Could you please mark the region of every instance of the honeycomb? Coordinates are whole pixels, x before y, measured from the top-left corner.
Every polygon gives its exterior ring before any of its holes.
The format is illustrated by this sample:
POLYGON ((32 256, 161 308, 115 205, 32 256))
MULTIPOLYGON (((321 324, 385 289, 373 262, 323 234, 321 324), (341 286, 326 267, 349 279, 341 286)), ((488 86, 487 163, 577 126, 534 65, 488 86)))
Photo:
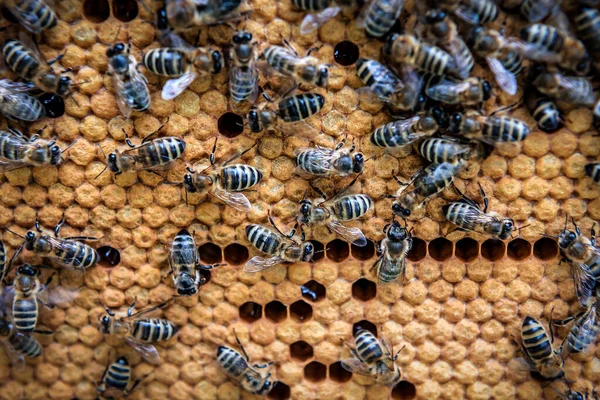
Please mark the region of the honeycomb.
MULTIPOLYGON (((288 39, 301 51, 320 43, 313 55, 333 65, 325 109, 308 122, 323 132, 314 143, 331 148, 346 135, 371 159, 353 190, 367 194, 375 200, 375 207, 364 219, 347 224, 361 228, 370 241, 366 248, 350 246, 322 227, 307 232, 318 250, 313 264, 281 265, 261 273, 243 273, 242 266, 255 252, 244 237, 246 223, 266 223, 269 209, 279 224, 290 226, 309 183, 294 173, 293 149, 309 144, 304 138, 264 135, 243 159, 261 170, 265 178, 256 191, 246 193, 254 207, 246 214, 201 195, 191 194, 186 207, 182 187, 162 183, 162 178, 147 172, 99 175, 105 165, 99 146, 105 154, 123 146, 126 133, 136 141, 159 130, 165 135, 183 137, 188 145, 184 155, 166 175, 169 182, 181 182, 186 165, 205 162, 218 135, 217 158, 247 149, 257 141, 245 128, 236 132, 234 110, 228 104, 227 72, 197 80, 173 102, 160 99, 163 80, 148 72, 153 106, 127 120, 120 115, 107 71, 106 48, 115 41, 130 41, 138 61, 142 52, 157 46, 152 14, 132 0, 65 0, 57 2, 58 25, 41 36, 40 51, 48 58, 64 53, 60 66, 74 68, 77 91, 65 100, 65 115, 33 123, 29 129, 65 145, 77 140, 68 153, 68 160, 57 167, 25 168, 0 174, 0 226, 10 256, 21 240, 5 230, 23 233, 33 226, 37 213, 42 227, 51 230, 65 213, 63 236, 83 234, 101 238, 97 246, 110 246, 120 251, 120 262, 116 267, 105 263, 82 274, 61 269, 54 280, 77 297, 51 309, 42 307, 40 325, 54 331, 53 335, 38 335, 45 354, 22 367, 11 366, 4 350, 0 350, 0 399, 96 399, 96 385, 109 361, 126 354, 137 378, 147 375, 130 399, 224 399, 251 398, 224 375, 215 360, 216 347, 223 344, 236 348, 234 328, 253 362, 275 360, 274 376, 279 382, 269 397, 276 399, 342 398, 347 399, 521 399, 560 398, 552 388, 565 391, 565 383, 548 384, 535 379, 516 362, 520 322, 527 314, 546 321, 571 316, 579 310, 567 265, 561 264, 556 241, 541 234, 556 235, 563 226, 566 213, 575 218, 585 234, 600 217, 600 191, 584 173, 584 165, 600 156, 600 143, 591 127, 591 110, 567 108, 564 128, 550 135, 534 129, 525 142, 500 146, 485 160, 474 162, 456 179, 457 188, 479 201, 478 182, 489 196, 491 209, 530 226, 506 243, 446 229, 440 207, 457 194, 448 189, 408 221, 415 237, 408 264, 408 283, 379 286, 371 268, 376 258, 374 243, 383 238, 383 226, 392 218, 390 195, 398 189, 394 173, 406 179, 424 164, 414 152, 399 158, 376 150, 367 139, 374 128, 390 120, 381 103, 364 102, 354 90, 362 86, 353 67, 334 63, 334 48, 356 44, 362 57, 378 59, 382 42, 368 39, 348 13, 327 23, 318 32, 301 37, 298 26, 305 13, 294 11, 289 0, 249 0, 253 13, 244 24, 262 46, 288 39), (100 334, 95 326, 104 306, 123 310, 137 298, 138 309, 168 300, 174 292, 168 271, 167 248, 174 235, 183 227, 194 232, 203 263, 227 263, 211 271, 198 296, 177 299, 162 314, 181 328, 172 340, 156 345, 163 362, 157 366, 146 363, 121 338, 100 334), (342 341, 351 341, 354 326, 362 326, 387 337, 396 349, 405 346, 398 358, 405 379, 392 390, 344 370, 339 361, 350 356, 342 341)), ((600 386, 600 348, 594 345, 587 353, 567 357, 564 369, 573 389, 583 391, 600 386)), ((193 31, 188 38, 198 35, 200 46, 226 47, 234 27, 223 25, 193 31)), ((314 183, 321 188, 342 187, 348 182, 317 179, 314 183)), ((514 99, 500 94, 490 104, 508 105, 522 95, 522 87, 514 99)), ((535 122, 523 107, 512 112, 534 128, 535 122)), ((276 89, 282 82, 277 75, 260 78, 276 89)), ((17 33, 12 26, 1 34, 3 39, 17 33)), ((412 1, 407 1, 405 14, 411 15, 412 1)), ((152 9, 161 5, 147 0, 152 9)))

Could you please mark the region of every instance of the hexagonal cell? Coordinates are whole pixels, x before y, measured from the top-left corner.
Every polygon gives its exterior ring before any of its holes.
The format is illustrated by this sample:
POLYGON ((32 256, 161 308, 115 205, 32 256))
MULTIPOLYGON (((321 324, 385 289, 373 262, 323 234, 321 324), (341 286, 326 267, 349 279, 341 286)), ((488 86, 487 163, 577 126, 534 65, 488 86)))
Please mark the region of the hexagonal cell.
POLYGON ((329 366, 329 376, 331 380, 335 382, 342 383, 349 381, 352 377, 352 373, 343 368, 340 361, 334 363, 329 366))
POLYGON ((353 244, 351 246, 351 250, 353 257, 359 260, 363 261, 371 259, 375 254, 375 245, 371 240, 367 240, 367 246, 357 246, 353 244))
POLYGON ((505 244, 503 241, 496 239, 489 239, 482 243, 481 248, 481 255, 486 259, 491 261, 495 261, 499 260, 504 256, 506 249, 505 244))
POLYGON ((315 302, 319 301, 325 298, 326 292, 326 288, 321 284, 313 280, 312 280, 301 286, 302 297, 315 302))
POLYGON ((108 0, 85 0, 83 3, 83 14, 85 18, 94 23, 100 23, 106 21, 110 16, 110 6, 108 0))
POLYGON ((426 256, 427 252, 427 246, 426 242, 421 239, 413 237, 412 240, 412 246, 410 251, 408 252, 407 257, 409 260, 414 262, 422 260, 426 256))
POLYGON ((259 304, 252 302, 246 302, 239 307, 239 314, 242 319, 247 322, 251 323, 261 318, 262 316, 262 308, 259 304))
POLYGON ((334 58, 337 63, 343 66, 349 66, 353 64, 358 60, 359 54, 359 49, 357 45, 353 42, 344 40, 344 41, 337 43, 334 49, 334 58))
POLYGON ((283 321, 287 318, 287 307, 282 303, 278 301, 270 301, 265 307, 265 316, 270 320, 276 323, 283 321))
POLYGON ((533 249, 533 253, 536 258, 543 260, 549 260, 555 258, 558 254, 558 245, 556 240, 549 238, 543 237, 545 238, 541 238, 534 243, 533 249))
POLYGON ((316 262, 324 258, 325 257, 325 253, 324 249, 325 249, 324 245, 320 242, 315 240, 311 240, 309 241, 313 244, 314 250, 313 261, 316 262))
POLYGON ((519 261, 523 260, 531 255, 532 248, 531 244, 527 241, 520 238, 518 238, 508 243, 507 248, 507 253, 508 257, 514 260, 519 261))
POLYGON ((349 257, 350 251, 348 243, 339 239, 335 239, 327 244, 326 249, 326 254, 329 259, 335 262, 339 262, 343 261, 349 257))
POLYGON ((290 307, 290 317, 294 320, 298 322, 303 322, 312 319, 312 307, 307 303, 302 300, 294 302, 290 307))
POLYGON ((364 278, 362 278, 352 284, 352 293, 353 297, 359 300, 364 301, 368 301, 376 297, 377 291, 376 284, 373 282, 364 278))
POLYGON ((396 384, 392 391, 392 398, 396 400, 408 400, 416 398, 416 389, 415 385, 410 382, 403 380, 396 384))
POLYGON ((469 262, 474 260, 478 257, 479 253, 479 243, 475 240, 471 238, 464 238, 455 243, 455 256, 462 261, 469 262))
POLYGON ((136 18, 139 10, 138 5, 136 0, 113 0, 112 3, 113 16, 120 21, 125 22, 129 22, 136 18))
POLYGON ((319 382, 325 380, 327 375, 327 367, 319 362, 314 361, 304 366, 304 375, 307 380, 311 382, 319 382))
POLYGON ((119 264, 121 258, 120 251, 110 246, 100 246, 96 251, 100 257, 99 264, 104 267, 113 267, 119 264))
POLYGON ((228 138, 235 138, 243 132, 244 124, 243 118, 239 115, 232 112, 226 112, 219 117, 218 122, 218 129, 219 133, 228 138))
POLYGON ((373 334, 373 335, 377 336, 377 329, 376 325, 366 320, 362 320, 352 325, 354 326, 353 327, 352 331, 354 336, 355 335, 357 330, 359 327, 363 329, 367 330, 373 334))
POLYGON ((311 345, 304 341, 298 341, 290 345, 290 351, 291 357, 303 362, 313 357, 314 353, 313 354, 313 349, 311 345))
POLYGON ((249 253, 247 248, 237 243, 233 243, 225 247, 223 254, 226 262, 231 265, 240 265, 246 262, 249 257, 249 253))
POLYGON ((211 242, 207 242, 198 247, 199 256, 202 261, 208 264, 220 263, 222 260, 222 253, 221 248, 217 245, 211 242))
POLYGON ((289 386, 284 383, 280 381, 276 381, 274 384, 273 388, 269 393, 267 397, 267 398, 275 400, 285 400, 289 399, 291 395, 291 391, 289 386))
POLYGON ((429 243, 429 255, 435 260, 439 261, 443 261, 448 260, 452 256, 453 248, 453 243, 447 239, 443 238, 437 238, 429 243))

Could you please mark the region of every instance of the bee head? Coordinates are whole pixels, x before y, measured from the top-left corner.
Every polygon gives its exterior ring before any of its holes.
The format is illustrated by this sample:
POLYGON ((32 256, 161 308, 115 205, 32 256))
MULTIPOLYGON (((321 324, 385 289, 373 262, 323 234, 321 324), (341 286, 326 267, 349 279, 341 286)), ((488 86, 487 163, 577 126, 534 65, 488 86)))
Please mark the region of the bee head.
POLYGON ((501 221, 501 231, 499 235, 499 239, 503 240, 507 239, 511 234, 514 229, 515 231, 514 220, 508 218, 501 221))
POLYGON ((213 51, 211 55, 213 65, 213 69, 212 74, 217 74, 221 71, 222 67, 222 56, 220 52, 218 51, 213 51))
POLYGON ((310 242, 306 242, 302 244, 302 256, 301 261, 305 262, 309 262, 312 261, 314 253, 314 245, 310 242))
POLYGON ((28 250, 33 250, 33 247, 35 242, 37 238, 37 236, 36 232, 32 231, 28 231, 25 236, 25 241, 24 239, 25 245, 24 247, 28 250))
MULTIPOLYGON (((395 34, 388 36, 387 40, 385 42, 382 50, 384 54, 389 56, 391 53, 393 45, 395 41, 400 35, 396 33, 395 34)), ((357 68, 361 68, 360 67, 357 62, 357 68)))
POLYGON ((253 109, 248 112, 247 117, 250 130, 254 133, 258 133, 262 131, 262 125, 259 116, 259 114, 256 109, 253 109))
POLYGON ((526 80, 530 82, 531 82, 535 81, 538 76, 542 75, 545 71, 545 69, 543 65, 539 63, 535 63, 535 64, 530 65, 526 80))
POLYGON ((56 165, 60 162, 61 156, 61 150, 59 146, 57 145, 52 145, 50 149, 50 153, 51 157, 50 162, 52 165, 56 165))
POLYGON ((310 216, 312 208, 312 203, 310 200, 304 199, 305 200, 301 200, 299 209, 300 219, 302 223, 308 223, 310 216))
POLYGON ((407 217, 411 215, 411 214, 410 210, 402 207, 399 204, 395 203, 392 206, 392 210, 394 215, 400 216, 403 217, 407 217))
POLYGON ((166 9, 167 8, 163 7, 157 11, 156 17, 157 15, 156 23, 157 29, 163 31, 169 29, 169 24, 168 22, 166 9))
POLYGON ((492 88, 489 82, 490 81, 484 80, 482 83, 483 96, 483 100, 486 101, 491 98, 492 92, 492 88))
POLYGON ((250 32, 244 31, 239 31, 232 37, 233 43, 237 44, 248 43, 252 41, 252 35, 250 32))
POLYGON ((578 75, 585 75, 589 73, 591 69, 592 64, 592 60, 590 55, 586 51, 582 59, 577 65, 575 68, 575 73, 576 71, 578 75))
POLYGON ((183 184, 186 191, 190 193, 195 193, 196 191, 196 189, 193 183, 192 175, 190 174, 185 174, 183 180, 183 184))
POLYGON ((118 54, 111 58, 110 62, 111 64, 112 69, 118 74, 124 74, 128 71, 129 65, 129 60, 127 56, 123 54, 118 54))
POLYGON ((112 57, 119 54, 123 53, 125 49, 125 44, 118 42, 120 43, 117 43, 112 47, 108 49, 106 53, 107 57, 112 57))
POLYGON ((32 277, 37 277, 40 273, 39 269, 34 266, 29 264, 24 264, 26 265, 19 266, 17 269, 17 275, 32 277))
MULTIPOLYGON (((471 30, 468 35, 466 40, 466 44, 470 47, 473 47, 477 41, 477 39, 481 39, 483 37, 483 33, 484 29, 482 26, 477 26, 472 29, 471 30)), ((488 37, 490 36, 485 36, 488 37)), ((480 44, 481 46, 481 41, 480 44)))
POLYGON ((116 361, 116 363, 122 366, 129 366, 127 358, 124 356, 120 356, 116 361))
POLYGON ((73 83, 71 79, 72 78, 70 78, 66 76, 62 76, 60 79, 59 84, 57 91, 57 92, 60 96, 64 96, 70 92, 70 89, 73 83))
POLYGON ((197 288, 193 278, 188 274, 184 274, 179 277, 176 285, 178 294, 184 296, 189 296, 193 295, 197 292, 197 288))
POLYGON ((451 115, 448 126, 448 132, 454 134, 456 134, 460 132, 461 125, 463 120, 463 115, 457 112, 451 115))
POLYGON ((118 164, 118 158, 117 154, 113 152, 114 153, 110 153, 108 157, 107 162, 108 167, 111 172, 116 173, 120 171, 120 168, 118 164))
POLYGON ((576 233, 572 231, 565 229, 559 233, 558 238, 558 243, 560 248, 565 249, 569 247, 577 238, 578 237, 576 233))
POLYGON ((397 221, 395 220, 388 226, 387 230, 386 235, 390 240, 395 241, 400 241, 405 240, 408 236, 408 231, 397 221))
POLYGON ((354 155, 353 173, 360 173, 363 171, 364 167, 365 160, 364 159, 364 155, 359 152, 354 155))

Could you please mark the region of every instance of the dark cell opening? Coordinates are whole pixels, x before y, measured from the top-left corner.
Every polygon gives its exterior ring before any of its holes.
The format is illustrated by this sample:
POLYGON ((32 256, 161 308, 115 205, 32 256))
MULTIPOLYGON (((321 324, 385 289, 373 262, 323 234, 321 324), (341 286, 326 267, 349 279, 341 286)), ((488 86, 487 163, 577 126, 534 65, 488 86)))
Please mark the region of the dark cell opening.
POLYGON ((236 114, 231 112, 227 112, 219 117, 218 122, 218 129, 220 133, 224 136, 229 138, 233 138, 239 135, 243 132, 244 124, 243 118, 236 114))
POLYGON ((415 385, 407 381, 401 381, 392 389, 392 398, 396 400, 408 400, 412 399, 416 397, 416 389, 415 385))
POLYGON ((102 246, 96 250, 100 257, 99 263, 104 266, 113 267, 120 263, 120 252, 116 249, 112 247, 108 246, 102 246))
POLYGON ((518 238, 508 243, 507 248, 507 253, 508 257, 514 260, 518 261, 523 260, 531 255, 532 246, 529 242, 520 238, 518 238))
POLYGON ((265 306, 265 316, 270 320, 276 323, 283 321, 287 318, 287 309, 285 305, 278 301, 272 301, 265 306))
POLYGON ((375 336, 377 336, 377 329, 376 325, 366 320, 361 320, 353 325, 353 335, 355 335, 359 327, 366 330, 370 332, 375 336))
POLYGON ((208 242, 198 247, 199 255, 200 259, 204 262, 208 264, 220 263, 222 260, 222 253, 221 248, 213 243, 208 242))
POLYGON ((327 371, 327 367, 319 362, 313 361, 305 366, 304 371, 304 375, 307 380, 313 382, 318 382, 322 381, 326 379, 327 371))
POLYGON ((426 257, 427 250, 427 246, 426 242, 421 239, 412 237, 412 246, 410 251, 408 252, 407 257, 410 261, 419 261, 426 257))
POLYGON ((463 261, 468 262, 472 261, 478 257, 479 253, 479 245, 477 241, 471 238, 464 238, 455 243, 455 254, 457 258, 463 261))
POLYGON ((335 239, 327 244, 326 251, 327 257, 331 260, 335 262, 340 262, 345 260, 349 255, 350 251, 348 243, 339 239, 335 239))
POLYGON ((231 265, 240 265, 248 259, 249 255, 248 250, 246 247, 236 243, 233 243, 225 247, 223 254, 226 262, 231 265))
POLYGON ((505 252, 505 243, 497 239, 489 239, 482 243, 481 248, 481 255, 486 259, 491 261, 495 261, 499 260, 504 256, 505 252))
POLYGON ((375 252, 375 245, 371 240, 367 240, 367 245, 362 247, 351 244, 351 250, 353 257, 359 260, 365 261, 370 259, 374 256, 375 252))
POLYGON ((109 18, 110 14, 110 8, 108 0, 84 0, 83 5, 83 13, 85 18, 92 22, 96 23, 100 23, 105 21, 109 18))
POLYGON ((247 322, 251 323, 261 318, 262 316, 262 308, 259 304, 252 302, 246 302, 239 307, 239 314, 242 319, 247 322))
POLYGON ((443 261, 447 260, 452 256, 453 246, 452 242, 444 238, 437 238, 429 243, 429 255, 434 259, 438 261, 443 261))
POLYGON ((325 287, 321 284, 313 280, 312 280, 302 285, 301 290, 302 296, 307 299, 313 301, 319 301, 323 299, 326 295, 326 291, 325 287))
POLYGON ((285 400, 289 399, 291 394, 290 387, 282 382, 280 381, 276 381, 273 388, 269 393, 267 397, 270 399, 277 400, 285 400))
POLYGON ((65 113, 65 106, 64 101, 62 97, 56 94, 50 93, 43 93, 38 99, 42 104, 45 110, 47 116, 51 118, 57 118, 61 116, 65 113))
POLYGON ((320 242, 313 240, 308 241, 312 243, 314 248, 313 261, 316 262, 324 258, 325 256, 324 245, 320 242))
POLYGON ((368 301, 374 298, 377 293, 376 284, 373 282, 363 278, 362 278, 352 284, 352 293, 353 297, 359 300, 364 301, 368 301))
POLYGON ((290 307, 290 317, 297 322, 302 322, 310 320, 312 317, 312 307, 307 303, 302 300, 294 302, 290 307))
POLYGON ((138 14, 138 5, 136 0, 113 0, 112 4, 113 12, 114 17, 119 20, 123 22, 128 22, 136 18, 138 14))
POLYGON ((543 260, 549 260, 555 258, 558 254, 558 246, 557 242, 553 239, 549 238, 541 238, 534 243, 533 249, 533 253, 536 258, 543 260))
POLYGON ((5 7, 1 7, 1 13, 4 19, 5 19, 11 22, 11 23, 18 24, 19 22, 19 20, 5 7))
POLYGON ((341 362, 337 361, 329 366, 329 375, 332 381, 340 383, 344 383, 348 381, 352 378, 352 373, 348 371, 342 367, 341 362))
POLYGON ((290 351, 291 357, 303 362, 313 357, 313 349, 311 345, 304 341, 299 341, 290 345, 290 351))
POLYGON ((342 41, 337 44, 334 49, 334 58, 337 63, 343 66, 349 66, 353 64, 358 60, 359 54, 359 49, 357 45, 350 41, 342 41))
POLYGON ((199 271, 203 284, 201 285, 204 285, 211 281, 211 274, 210 270, 200 269, 199 271))

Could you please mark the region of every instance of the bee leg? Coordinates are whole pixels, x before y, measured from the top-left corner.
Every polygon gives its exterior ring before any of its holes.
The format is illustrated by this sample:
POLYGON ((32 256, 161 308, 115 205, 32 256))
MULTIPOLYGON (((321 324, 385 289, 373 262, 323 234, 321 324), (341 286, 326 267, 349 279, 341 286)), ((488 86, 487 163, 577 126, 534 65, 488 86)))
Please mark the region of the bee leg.
POLYGON ((148 374, 136 380, 131 387, 132 388, 127 389, 127 387, 123 392, 124 397, 128 397, 137 387, 143 380, 147 378, 150 374, 148 374))
POLYGON ((285 46, 296 56, 299 57, 299 55, 296 51, 291 45, 287 39, 283 38, 282 37, 282 41, 285 46))
POLYGON ((572 222, 575 228, 577 235, 579 236, 581 235, 580 228, 577 226, 573 217, 571 217, 572 222))
POLYGON ((483 212, 486 213, 488 208, 489 202, 489 201, 480 183, 478 183, 480 190, 480 192, 484 202, 484 208, 483 212))
POLYGON ((312 48, 307 51, 306 56, 310 56, 310 55, 312 52, 320 50, 323 46, 323 45, 319 46, 316 46, 312 48))
POLYGON ((262 369, 274 364, 274 362, 272 361, 269 362, 264 364, 254 364, 253 367, 254 368, 262 369))
POLYGON ((59 233, 62 226, 64 222, 64 213, 61 219, 56 226, 54 230, 55 237, 57 238, 59 237, 59 233))
POLYGON ((246 352, 241 342, 238 337, 236 332, 235 329, 233 329, 234 335, 238 344, 244 355, 247 361, 249 362, 249 357, 246 352))
POLYGON ((54 305, 49 304, 40 299, 41 298, 36 298, 37 301, 41 304, 51 309, 54 308, 54 305))
POLYGON ((50 65, 54 64, 55 62, 59 61, 64 57, 64 53, 62 54, 60 54, 55 57, 51 59, 46 61, 47 64, 50 65))
POLYGON ((594 224, 591 229, 591 245, 594 246, 595 246, 596 237, 595 228, 595 227, 597 223, 598 222, 594 222, 594 224))

